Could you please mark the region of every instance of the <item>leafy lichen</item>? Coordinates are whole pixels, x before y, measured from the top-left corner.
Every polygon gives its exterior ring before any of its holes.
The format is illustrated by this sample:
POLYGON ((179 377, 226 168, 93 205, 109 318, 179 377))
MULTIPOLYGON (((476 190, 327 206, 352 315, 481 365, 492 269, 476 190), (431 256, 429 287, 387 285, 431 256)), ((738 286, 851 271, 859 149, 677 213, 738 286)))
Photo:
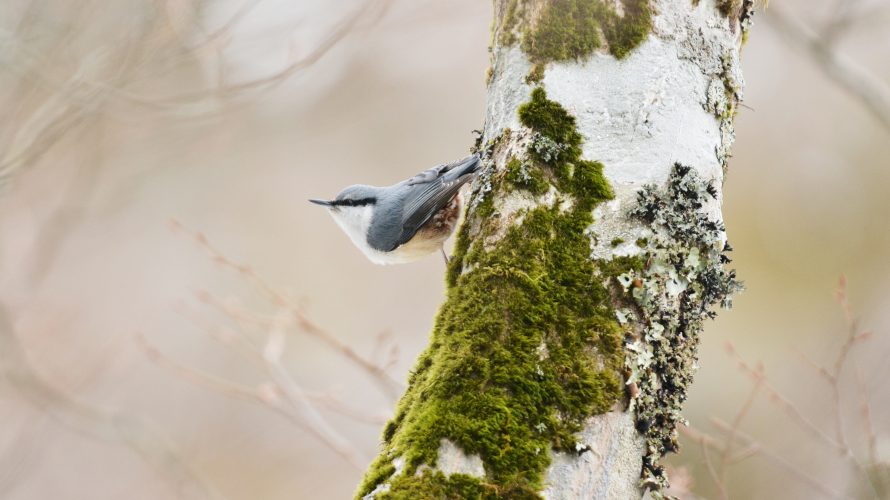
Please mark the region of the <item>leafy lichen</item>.
MULTIPOLYGON (((522 161, 550 190, 550 178, 557 191, 555 201, 526 210, 495 242, 486 241, 495 228, 480 213, 492 216, 493 206, 485 209, 478 202, 469 217, 476 229, 472 235, 469 223, 461 228, 447 274, 448 295, 437 317, 428 349, 421 355, 409 379, 409 386, 384 434, 384 448, 359 491, 359 498, 374 492, 374 498, 538 498, 552 449, 575 452, 576 435, 590 416, 606 412, 624 397, 622 375, 624 367, 623 334, 612 305, 619 275, 643 268, 641 259, 625 258, 601 263, 590 259, 590 240, 587 231, 593 221, 592 208, 613 196, 599 163, 581 160, 581 139, 571 115, 538 88, 520 111, 520 121, 530 132, 560 145, 560 154, 543 160, 531 145, 522 161), (479 455, 484 465, 484 479, 433 472, 441 439, 448 439, 468 455, 479 455), (396 457, 405 464, 398 473, 392 464, 396 457)), ((487 199, 507 195, 518 164, 489 174, 487 199)))
POLYGON ((621 316, 633 320, 627 323, 643 325, 642 332, 628 330, 627 365, 631 373, 628 382, 638 389, 630 404, 636 415, 638 430, 646 436, 647 448, 644 459, 643 486, 657 491, 668 483, 659 460, 661 456, 678 448, 676 426, 684 421, 680 411, 696 368, 699 337, 704 321, 715 316, 711 306, 730 307, 732 294, 742 289, 733 271, 726 269, 729 259, 726 254, 731 249, 724 239, 725 231, 721 222, 710 219, 705 207, 717 194, 716 188, 703 180, 688 166, 675 163, 664 192, 649 185, 638 194, 637 206, 629 214, 652 230, 652 237, 636 242, 643 248, 647 263, 645 267, 624 274, 618 278, 634 299, 636 307, 621 311, 621 316))

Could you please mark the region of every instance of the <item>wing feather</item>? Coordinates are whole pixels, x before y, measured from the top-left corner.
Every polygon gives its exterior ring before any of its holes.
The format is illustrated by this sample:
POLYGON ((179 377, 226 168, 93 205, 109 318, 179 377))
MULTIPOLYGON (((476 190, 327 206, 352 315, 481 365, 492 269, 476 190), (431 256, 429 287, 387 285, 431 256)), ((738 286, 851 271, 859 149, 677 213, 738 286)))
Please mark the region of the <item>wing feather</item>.
POLYGON ((461 187, 472 178, 472 174, 478 166, 478 159, 474 157, 469 163, 466 159, 427 170, 408 180, 408 185, 416 186, 417 192, 412 194, 411 198, 406 200, 402 214, 402 230, 397 244, 401 245, 411 240, 420 228, 451 201, 453 197, 457 195, 461 187), (457 172, 451 176, 446 174, 457 167, 464 167, 462 172, 457 172), (419 184, 426 184, 421 189, 419 184))

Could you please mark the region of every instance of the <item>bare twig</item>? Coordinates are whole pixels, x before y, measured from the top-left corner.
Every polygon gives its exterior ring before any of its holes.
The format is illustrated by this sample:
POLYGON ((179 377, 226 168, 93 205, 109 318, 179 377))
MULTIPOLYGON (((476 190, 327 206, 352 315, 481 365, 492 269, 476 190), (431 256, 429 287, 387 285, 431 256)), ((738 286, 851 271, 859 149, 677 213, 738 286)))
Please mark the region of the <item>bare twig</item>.
MULTIPOLYGON (((750 449, 756 447, 756 454, 762 456, 777 466, 782 468, 794 478, 820 492, 829 498, 840 499, 845 497, 834 491, 828 486, 809 475, 794 464, 776 453, 762 446, 749 436, 737 431, 737 436, 748 444, 750 449)), ((680 432, 689 439, 702 446, 722 453, 725 449, 725 442, 692 427, 680 427, 680 432)), ((726 433, 730 430, 731 426, 713 418, 711 422, 726 433)), ((710 471, 714 466, 709 466, 709 474, 715 482, 721 480, 717 474, 710 471)), ((717 483, 718 489, 722 487, 717 483)))
POLYGON ((825 75, 858 100, 886 129, 890 130, 890 85, 837 50, 833 43, 839 28, 848 26, 850 17, 843 18, 840 25, 831 25, 827 36, 821 36, 779 7, 771 6, 766 12, 766 19, 790 44, 810 55, 825 75))
MULTIPOLYGON (((325 32, 325 37, 301 57, 291 57, 283 68, 270 74, 236 83, 226 82, 221 46, 213 45, 233 30, 254 8, 260 0, 248 0, 221 26, 190 47, 184 42, 190 33, 174 29, 161 1, 157 3, 158 12, 148 12, 124 44, 109 43, 99 46, 88 46, 86 54, 65 54, 80 64, 66 73, 67 64, 59 64, 54 58, 59 48, 73 47, 82 35, 79 25, 91 23, 89 16, 102 6, 96 2, 82 4, 75 8, 58 1, 53 7, 65 8, 71 19, 59 28, 53 44, 37 49, 29 42, 29 28, 37 23, 47 6, 42 2, 30 2, 15 31, 0 36, 0 46, 4 53, 3 67, 18 80, 8 100, 15 111, 6 113, 16 125, 3 138, 0 157, 0 185, 45 155, 70 132, 115 109, 110 103, 116 101, 138 105, 150 110, 169 112, 180 117, 187 104, 201 111, 193 115, 206 116, 219 107, 206 104, 230 104, 237 98, 269 90, 316 63, 365 21, 376 22, 387 12, 393 0, 365 0, 349 14, 325 32), (149 97, 138 94, 133 88, 147 74, 155 79, 165 73, 144 69, 164 64, 170 71, 185 61, 195 61, 197 52, 209 46, 216 51, 221 78, 210 87, 167 97, 149 97), (33 102, 25 97, 36 97, 33 102)), ((120 113, 119 119, 129 119, 133 113, 120 113)))
MULTIPOLYGON (((338 353, 367 372, 378 385, 388 396, 395 398, 403 391, 403 385, 391 376, 385 367, 360 354, 348 344, 339 339, 310 319, 301 308, 263 279, 249 266, 236 263, 228 258, 212 245, 203 233, 190 231, 178 221, 172 220, 169 225, 176 231, 180 231, 190 236, 210 257, 212 261, 237 273, 261 293, 276 307, 288 312, 295 323, 302 331, 322 341, 338 353)), ((201 293, 202 301, 221 309, 226 314, 241 320, 246 319, 256 322, 256 319, 237 311, 213 298, 209 293, 201 293)))
MULTIPOLYGON (((196 318, 194 314, 189 315, 191 320, 218 342, 243 355, 266 373, 268 381, 253 387, 230 381, 172 360, 140 335, 136 338, 150 360, 189 381, 226 395, 260 404, 272 409, 316 437, 352 465, 361 470, 366 462, 356 448, 326 421, 318 408, 323 408, 362 422, 381 423, 381 418, 348 406, 330 395, 319 395, 308 392, 295 380, 281 362, 286 346, 289 331, 296 329, 320 339, 348 360, 366 370, 388 394, 393 395, 401 388, 386 370, 386 365, 382 366, 363 356, 309 319, 299 306, 257 274, 250 266, 236 263, 212 245, 203 233, 190 231, 177 221, 170 221, 171 228, 188 235, 209 257, 212 262, 236 273, 274 307, 275 312, 268 316, 244 309, 233 302, 220 300, 208 291, 201 291, 196 294, 198 300, 233 321, 237 328, 224 334, 220 329, 196 318), (266 336, 262 342, 257 342, 251 333, 258 330, 266 336)), ((378 347, 386 337, 382 335, 378 337, 378 347)), ((394 350, 390 350, 390 358, 386 364, 391 364, 394 350)), ((182 312, 188 313, 190 309, 179 307, 182 312)))
POLYGON ((874 428, 870 398, 865 384, 864 377, 859 369, 856 373, 857 385, 859 388, 861 402, 860 411, 863 423, 863 426, 867 443, 869 463, 878 465, 879 461, 877 451, 877 435, 874 428))
POLYGON ((43 379, 31 366, 13 328, 13 324, 4 307, 0 304, 0 375, 27 401, 69 429, 93 438, 121 443, 127 446, 153 467, 174 478, 178 484, 189 483, 197 487, 204 497, 214 499, 221 498, 220 494, 200 477, 184 459, 174 445, 145 421, 117 411, 97 407, 61 391, 43 379))
POLYGON ((762 382, 764 378, 763 374, 764 370, 762 364, 758 364, 756 370, 759 375, 759 377, 753 386, 748 397, 737 413, 730 428, 727 432, 725 449, 721 452, 719 472, 721 484, 726 485, 726 475, 730 464, 740 459, 733 455, 736 435, 740 428, 743 419, 749 412, 759 392, 762 382))
POLYGON ((771 385, 763 374, 752 368, 737 352, 732 345, 728 345, 727 350, 736 360, 739 370, 762 388, 769 395, 769 400, 775 404, 804 430, 821 442, 842 453, 846 453, 846 448, 834 438, 826 433, 817 425, 807 418, 798 407, 771 385))
MULTIPOLYGON (((770 450, 763 445, 759 443, 752 437, 740 431, 736 431, 736 436, 752 446, 757 446, 758 450, 758 454, 765 457, 775 464, 790 473, 792 477, 820 492, 830 498, 834 498, 838 499, 845 498, 845 496, 835 491, 821 481, 813 477, 791 462, 780 455, 770 450)), ((711 419, 711 422, 719 429, 727 432, 731 429, 730 425, 718 419, 711 419)))
MULTIPOLYGON (((276 346, 275 342, 283 342, 284 336, 272 333, 262 355, 263 365, 271 381, 256 387, 241 385, 175 361, 165 355, 142 335, 137 335, 137 341, 150 360, 191 382, 228 396, 253 402, 270 408, 313 435, 357 469, 362 470, 367 462, 350 442, 337 431, 329 425, 316 409, 310 397, 288 373, 280 363, 280 351, 284 346, 276 346)), ((350 414, 360 413, 354 410, 350 414)))
POLYGON ((883 466, 880 462, 876 449, 877 439, 869 396, 859 367, 855 365, 855 345, 871 338, 870 332, 860 332, 859 323, 852 311, 846 289, 846 280, 841 276, 835 297, 843 313, 846 326, 846 334, 831 363, 825 367, 802 355, 807 365, 828 385, 833 416, 832 421, 833 432, 826 432, 807 417, 799 407, 768 382, 762 365, 752 366, 743 359, 731 344, 727 344, 727 352, 737 363, 739 370, 755 383, 751 393, 730 423, 714 418, 711 423, 725 435, 720 439, 693 429, 683 430, 686 435, 702 447, 708 472, 724 499, 727 493, 726 472, 730 465, 753 456, 763 456, 787 471, 794 477, 830 498, 845 497, 788 460, 767 449, 763 444, 740 430, 742 420, 749 411, 757 392, 761 391, 789 417, 790 421, 817 441, 829 447, 851 466, 850 472, 857 475, 855 483, 863 488, 858 494, 878 499, 884 494, 883 466), (855 366, 861 401, 860 408, 863 434, 868 446, 867 456, 861 459, 849 443, 844 417, 844 372, 851 363, 855 366), (720 463, 713 462, 709 456, 712 449, 720 454, 720 463), (746 448, 739 451, 734 450, 736 441, 740 441, 746 448))
MULTIPOLYGON (((708 447, 704 441, 700 441, 700 448, 709 474, 717 487, 722 500, 728 500, 729 498, 727 487, 725 483, 725 478, 716 469, 712 460, 711 460, 708 447)), ((724 450, 726 450, 730 447, 725 447, 724 450)))

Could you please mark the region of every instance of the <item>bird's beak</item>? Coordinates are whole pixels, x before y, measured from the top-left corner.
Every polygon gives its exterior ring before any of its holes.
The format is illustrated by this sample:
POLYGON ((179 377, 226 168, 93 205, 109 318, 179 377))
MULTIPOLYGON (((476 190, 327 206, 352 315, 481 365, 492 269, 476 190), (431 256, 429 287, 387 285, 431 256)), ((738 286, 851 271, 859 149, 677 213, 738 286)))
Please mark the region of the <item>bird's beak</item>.
POLYGON ((331 201, 315 199, 309 199, 308 201, 315 204, 324 206, 328 207, 332 206, 332 202, 331 201))

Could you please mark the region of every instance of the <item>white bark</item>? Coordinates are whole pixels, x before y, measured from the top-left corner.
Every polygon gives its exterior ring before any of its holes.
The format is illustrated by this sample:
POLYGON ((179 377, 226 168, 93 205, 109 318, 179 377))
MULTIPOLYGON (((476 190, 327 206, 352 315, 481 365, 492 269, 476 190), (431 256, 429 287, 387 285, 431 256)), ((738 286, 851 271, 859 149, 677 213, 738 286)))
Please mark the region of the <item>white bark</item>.
MULTIPOLYGON (((644 184, 664 184, 675 161, 694 167, 702 178, 721 186, 726 156, 733 139, 731 117, 718 117, 730 104, 724 88, 740 99, 743 83, 738 63, 742 32, 737 21, 725 18, 717 9, 714 0, 702 0, 697 7, 688 0, 661 0, 654 2, 656 13, 653 30, 647 40, 622 61, 603 51, 582 62, 548 63, 542 85, 549 98, 558 102, 576 117, 578 129, 584 137, 584 159, 601 161, 617 198, 597 208, 591 257, 606 258, 640 252, 633 242, 647 231, 622 216, 644 184), (614 247, 609 243, 618 237, 628 242, 614 247)), ((640 474, 645 445, 630 414, 619 409, 591 418, 578 442, 592 451, 579 454, 556 453, 547 474, 547 488, 541 493, 548 499, 624 499, 641 497, 640 474)), ((532 65, 519 46, 495 47, 492 79, 489 87, 484 140, 495 138, 505 129, 519 130, 517 108, 528 100, 533 87, 524 81, 532 65)), ((722 220, 719 203, 707 208, 712 219, 722 220)))
POLYGON ((628 499, 640 496, 639 480, 642 467, 643 439, 636 430, 632 416, 628 412, 614 411, 591 419, 580 436, 579 444, 587 447, 591 450, 580 454, 554 453, 552 463, 547 472, 547 488, 541 493, 546 498, 556 500, 585 499, 592 498, 628 499))

